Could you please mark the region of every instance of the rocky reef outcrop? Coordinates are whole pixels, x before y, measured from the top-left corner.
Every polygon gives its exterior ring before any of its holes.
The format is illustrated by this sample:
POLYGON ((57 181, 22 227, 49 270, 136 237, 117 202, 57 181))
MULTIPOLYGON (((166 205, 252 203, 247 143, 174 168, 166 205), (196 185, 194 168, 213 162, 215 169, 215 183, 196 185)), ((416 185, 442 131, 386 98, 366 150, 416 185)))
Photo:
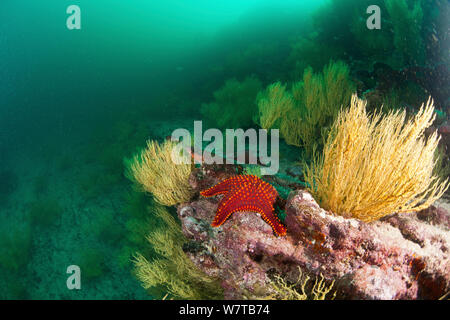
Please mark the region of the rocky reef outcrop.
MULTIPOLYGON (((242 212, 233 213, 221 227, 214 228, 210 225, 215 215, 220 196, 210 198, 196 197, 192 202, 180 204, 177 211, 181 222, 183 232, 189 241, 183 249, 195 264, 208 275, 220 278, 226 299, 236 299, 262 297, 268 294, 270 278, 276 273, 287 281, 295 282, 300 271, 315 278, 321 276, 330 284, 333 280, 337 299, 437 299, 450 290, 450 214, 445 204, 437 204, 422 212, 388 216, 378 221, 367 223, 338 216, 321 208, 307 190, 298 189, 290 192, 287 200, 279 199, 277 206, 285 211, 284 223, 287 228, 287 236, 277 237, 270 226, 256 213, 242 212)), ((204 166, 193 171, 190 178, 190 184, 197 193, 236 173, 236 168, 231 166, 225 167, 204 166)))

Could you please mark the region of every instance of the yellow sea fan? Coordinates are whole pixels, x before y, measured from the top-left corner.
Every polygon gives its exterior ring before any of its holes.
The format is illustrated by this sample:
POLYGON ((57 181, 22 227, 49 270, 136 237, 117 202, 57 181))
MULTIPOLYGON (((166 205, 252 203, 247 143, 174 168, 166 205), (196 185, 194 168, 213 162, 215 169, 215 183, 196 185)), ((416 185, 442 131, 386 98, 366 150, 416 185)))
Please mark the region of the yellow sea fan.
POLYGON ((425 129, 431 125, 434 119, 434 108, 431 98, 420 110, 415 117, 405 123, 406 112, 392 111, 383 117, 379 112, 370 117, 365 113, 366 102, 353 95, 350 108, 340 113, 328 138, 322 157, 316 158, 315 163, 306 169, 306 180, 310 187, 311 192, 324 208, 338 214, 359 219, 368 222, 376 220, 388 214, 417 211, 427 208, 445 192, 449 185, 447 180, 441 181, 432 173, 436 162, 434 155, 440 138, 435 131, 427 140, 424 136, 425 129))
POLYGON ((320 149, 324 144, 329 131, 329 128, 336 118, 341 108, 349 103, 354 87, 350 79, 349 72, 349 67, 344 63, 340 61, 336 62, 331 61, 329 65, 325 66, 322 73, 314 73, 311 67, 304 70, 303 81, 295 82, 292 86, 292 94, 294 102, 294 107, 284 113, 280 127, 280 134, 288 144, 304 148, 308 156, 312 155, 316 149, 320 149))
POLYGON ((273 280, 269 280, 269 289, 271 293, 263 298, 267 300, 333 300, 336 296, 337 292, 335 291, 329 295, 329 294, 333 289, 335 281, 334 280, 327 284, 323 275, 316 277, 313 286, 309 285, 311 279, 308 275, 304 276, 302 270, 298 266, 299 273, 298 280, 292 284, 289 283, 279 275, 275 275, 273 280), (307 289, 307 284, 311 288, 307 289))
POLYGON ((147 235, 147 240, 156 254, 149 260, 141 253, 136 253, 133 260, 134 264, 134 273, 144 288, 157 295, 161 292, 168 293, 175 298, 184 299, 219 299, 223 298, 223 292, 218 279, 208 276, 194 264, 183 250, 183 245, 188 241, 183 234, 180 226, 166 208, 158 205, 153 209, 154 216, 163 222, 163 227, 152 231, 147 235))
POLYGON ((281 84, 280 82, 277 82, 269 86, 268 86, 266 90, 258 94, 257 101, 258 108, 259 112, 259 118, 255 120, 262 128, 268 130, 274 127, 274 126, 278 120, 285 116, 285 114, 292 110, 294 103, 292 95, 286 90, 286 86, 281 84))
POLYGON ((143 188, 144 190, 153 194, 156 201, 161 204, 169 206, 184 202, 189 201, 193 194, 192 189, 188 183, 188 179, 191 172, 191 165, 188 159, 184 159, 182 155, 174 152, 177 143, 170 141, 166 141, 161 145, 155 141, 147 141, 147 147, 134 157, 128 165, 128 175, 132 176, 143 188))

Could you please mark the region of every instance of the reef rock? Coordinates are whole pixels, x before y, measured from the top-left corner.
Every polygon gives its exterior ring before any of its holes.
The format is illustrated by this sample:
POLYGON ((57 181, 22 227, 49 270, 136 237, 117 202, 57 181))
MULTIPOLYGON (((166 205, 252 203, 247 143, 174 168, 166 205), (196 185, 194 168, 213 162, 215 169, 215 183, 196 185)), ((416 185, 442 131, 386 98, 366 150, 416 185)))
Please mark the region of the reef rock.
POLYGON ((450 123, 449 121, 445 121, 438 129, 438 132, 441 136, 441 140, 445 147, 446 147, 447 153, 448 155, 450 151, 450 123))
MULTIPOLYGON (((328 283, 335 281, 336 298, 347 299, 436 299, 444 295, 450 288, 450 219, 448 208, 438 205, 417 213, 393 215, 376 222, 368 223, 335 215, 322 209, 306 190, 294 190, 290 194, 286 202, 280 201, 285 207, 286 216, 284 222, 287 228, 287 236, 276 238, 271 228, 257 213, 239 212, 232 214, 222 226, 215 228, 211 226, 220 197, 210 198, 199 197, 192 202, 179 205, 178 212, 184 234, 190 240, 183 249, 196 265, 206 273, 221 279, 226 299, 265 297, 270 289, 269 282, 275 272, 287 281, 295 282, 300 270, 312 277, 323 276, 328 283)), ((212 170, 205 167, 193 171, 190 184, 197 192, 209 187, 232 174, 233 170, 212 170)))

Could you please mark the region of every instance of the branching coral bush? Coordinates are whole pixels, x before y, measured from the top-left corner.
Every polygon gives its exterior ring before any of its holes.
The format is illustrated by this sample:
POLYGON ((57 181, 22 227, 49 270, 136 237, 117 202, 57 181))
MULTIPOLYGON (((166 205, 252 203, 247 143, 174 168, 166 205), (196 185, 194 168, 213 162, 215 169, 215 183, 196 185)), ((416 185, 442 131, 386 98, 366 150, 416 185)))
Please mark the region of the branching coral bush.
POLYGON ((325 67, 322 74, 313 74, 311 67, 304 72, 303 82, 297 83, 293 85, 293 94, 296 101, 297 108, 286 115, 286 121, 283 122, 281 128, 281 134, 286 140, 290 144, 304 147, 310 157, 316 149, 322 147, 328 133, 329 128, 337 116, 338 112, 343 106, 348 105, 353 90, 353 86, 349 78, 349 69, 347 65, 342 62, 332 62, 325 67))
POLYGON ((394 31, 394 45, 398 53, 401 54, 402 63, 411 64, 419 64, 423 63, 424 57, 423 43, 421 33, 423 13, 420 1, 415 1, 413 7, 409 8, 406 0, 385 0, 385 4, 393 25, 394 31))
POLYGON ((294 106, 294 101, 292 96, 286 89, 286 85, 282 85, 280 81, 268 86, 265 91, 260 92, 257 97, 257 102, 259 113, 255 120, 262 128, 268 130, 274 127, 279 127, 279 121, 284 118, 285 114, 291 110, 294 106))
MULTIPOLYGON (((389 56, 394 51, 393 34, 391 28, 380 27, 382 28, 369 30, 367 27, 367 21, 361 17, 361 12, 366 11, 363 9, 360 11, 356 11, 351 20, 350 29, 357 45, 355 46, 365 57, 369 57, 373 60, 377 60, 390 61, 389 56)), ((362 8, 366 8, 370 5, 376 3, 370 3, 362 8)), ((381 7, 381 12, 385 12, 384 6, 381 7)), ((382 26, 384 21, 382 21, 382 26)))
POLYGON ((125 199, 126 202, 122 210, 125 218, 125 238, 123 242, 123 245, 118 256, 118 261, 121 268, 127 269, 131 268, 132 258, 136 252, 141 252, 144 256, 151 255, 153 251, 146 238, 150 229, 155 227, 158 221, 151 213, 149 209, 157 205, 156 201, 140 191, 135 184, 125 199))
POLYGON ((311 279, 308 275, 304 276, 300 268, 299 269, 299 273, 298 280, 292 284, 288 282, 279 275, 275 275, 273 279, 269 280, 269 289, 272 293, 268 296, 264 297, 265 299, 276 300, 331 300, 335 298, 337 292, 331 293, 334 286, 334 280, 330 283, 326 283, 324 278, 321 274, 320 279, 317 276, 313 285, 309 284, 311 279))
MULTIPOLYGON (((333 50, 341 49, 346 54, 339 58, 343 58, 357 54, 360 48, 355 43, 355 39, 352 33, 352 28, 353 18, 356 16, 365 23, 366 19, 365 13, 367 8, 371 5, 377 5, 381 7, 382 13, 384 8, 381 6, 382 0, 328 0, 321 5, 312 15, 312 22, 317 34, 316 38, 316 42, 333 50)), ((366 31, 371 32, 374 30, 368 30, 366 26, 366 31)), ((336 58, 336 54, 330 56, 336 58)), ((327 54, 320 52, 321 55, 327 54)), ((382 28, 387 28, 383 26, 382 28)))
POLYGON ((341 112, 334 125, 323 151, 323 156, 318 158, 313 165, 306 170, 306 179, 312 193, 324 208, 338 214, 359 219, 368 222, 376 220, 388 214, 416 211, 426 208, 442 196, 449 185, 447 180, 441 181, 432 173, 436 163, 435 152, 440 138, 435 132, 426 140, 424 136, 425 129, 431 125, 434 119, 433 104, 431 100, 423 106, 414 118, 405 122, 406 115, 405 111, 392 111, 383 117, 380 112, 368 117, 365 108, 367 103, 353 95, 349 110, 341 112))
POLYGON ((135 273, 145 289, 160 289, 160 292, 167 292, 176 298, 185 299, 220 299, 223 295, 221 287, 217 280, 208 276, 198 269, 184 252, 183 245, 187 242, 180 227, 175 220, 165 208, 156 206, 155 211, 155 216, 162 220, 165 226, 152 232, 148 235, 147 240, 158 254, 158 258, 154 259, 150 261, 141 254, 137 254, 134 259, 135 269, 135 273))
MULTIPOLYGON (((436 150, 435 156, 436 158, 436 162, 433 173, 436 176, 440 178, 438 179, 444 180, 450 177, 450 164, 449 157, 445 151, 445 146, 439 145, 437 149, 436 150)), ((450 189, 447 189, 445 193, 448 196, 450 192, 450 189)))
POLYGON ((184 202, 189 200, 193 194, 192 189, 188 183, 188 179, 191 172, 191 165, 186 163, 182 157, 184 156, 173 151, 176 145, 174 142, 166 141, 161 145, 155 141, 147 141, 147 148, 144 149, 130 160, 125 160, 126 172, 127 176, 141 185, 145 191, 152 193, 156 201, 161 204, 169 206, 184 202), (176 156, 178 159, 171 158, 176 156))
POLYGON ((222 88, 214 92, 215 101, 211 103, 202 105, 201 109, 201 113, 205 120, 210 121, 219 128, 223 129, 230 128, 243 128, 251 126, 253 123, 253 117, 257 110, 255 99, 262 86, 259 79, 252 77, 248 77, 243 81, 239 81, 235 79, 228 80, 222 88))
POLYGON ((279 126, 281 136, 285 139, 286 143, 305 148, 307 155, 311 156, 316 149, 322 148, 329 130, 341 107, 348 105, 354 87, 350 79, 348 66, 342 62, 332 62, 325 66, 322 73, 314 74, 312 68, 305 70, 302 81, 294 83, 291 90, 287 91, 285 86, 280 83, 273 84, 267 88, 265 92, 259 93, 257 101, 259 112, 259 124, 266 129, 279 126))

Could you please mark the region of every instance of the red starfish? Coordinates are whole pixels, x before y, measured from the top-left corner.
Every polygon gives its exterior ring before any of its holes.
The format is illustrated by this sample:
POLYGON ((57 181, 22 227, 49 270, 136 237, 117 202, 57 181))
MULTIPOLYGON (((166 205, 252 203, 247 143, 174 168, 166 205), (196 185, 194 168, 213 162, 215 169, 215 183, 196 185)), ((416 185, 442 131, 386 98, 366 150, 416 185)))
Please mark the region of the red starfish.
POLYGON ((223 224, 232 213, 240 211, 247 211, 260 213, 261 217, 269 224, 278 236, 282 236, 286 234, 286 228, 275 214, 273 206, 278 194, 273 186, 254 175, 237 175, 224 180, 218 184, 208 189, 201 192, 201 196, 208 197, 225 194, 218 206, 212 226, 217 227, 223 224))

